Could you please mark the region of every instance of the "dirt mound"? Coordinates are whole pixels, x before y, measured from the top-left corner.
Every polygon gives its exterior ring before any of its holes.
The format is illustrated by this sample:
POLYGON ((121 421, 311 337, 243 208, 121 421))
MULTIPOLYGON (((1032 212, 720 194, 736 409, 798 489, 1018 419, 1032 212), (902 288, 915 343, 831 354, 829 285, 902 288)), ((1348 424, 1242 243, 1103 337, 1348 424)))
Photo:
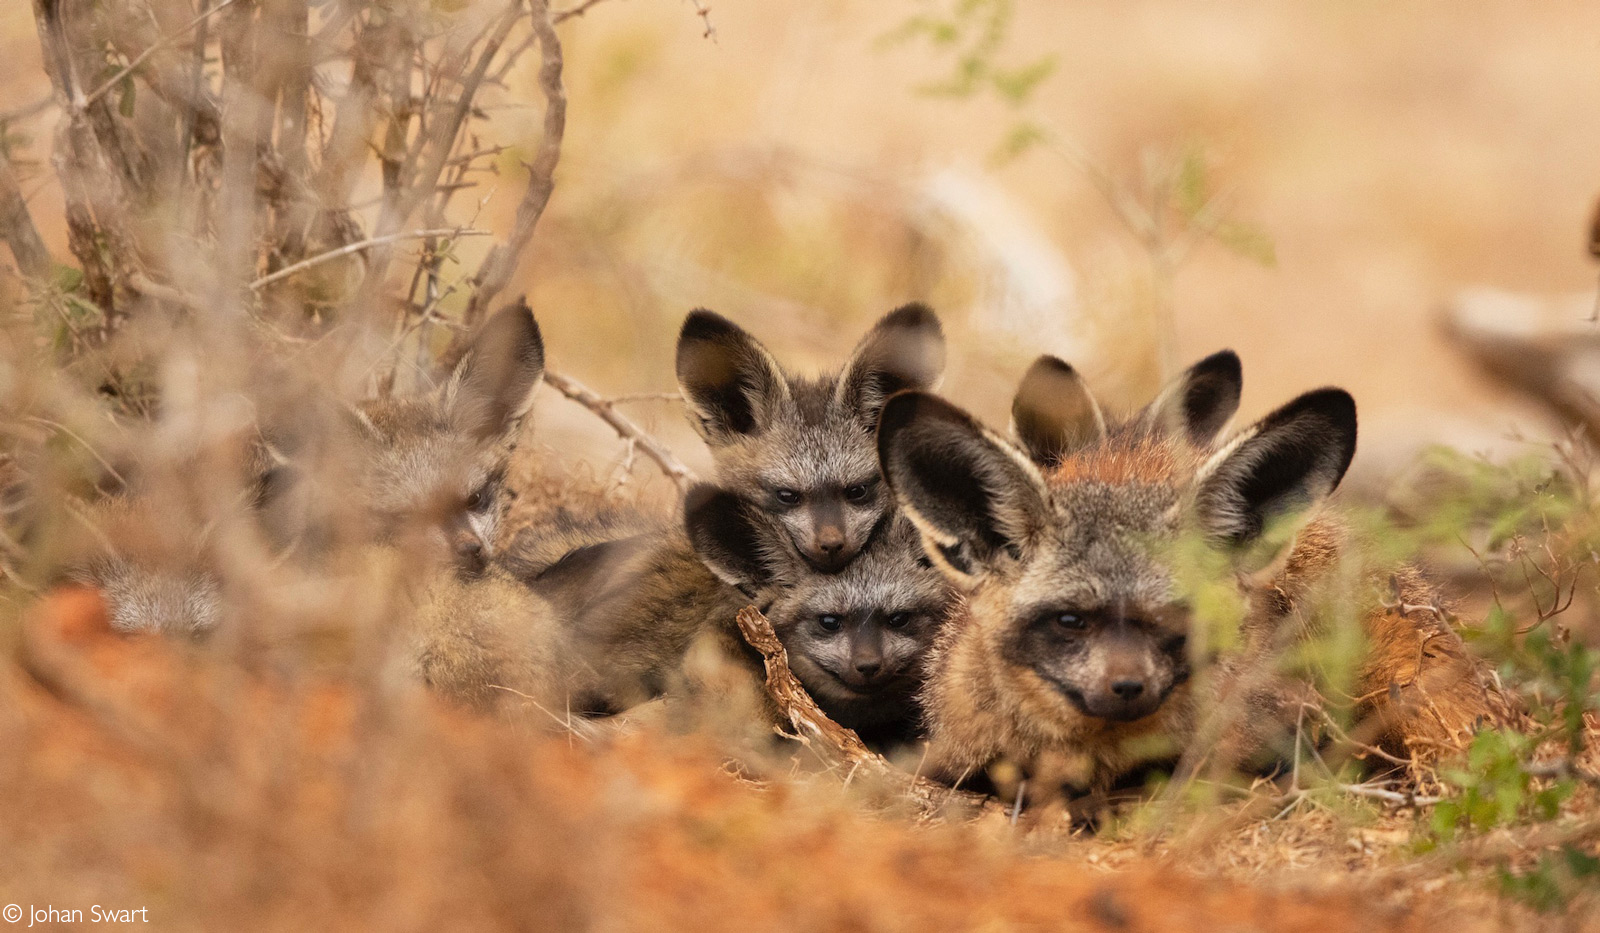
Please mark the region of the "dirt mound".
POLYGON ((0 901, 59 908, 142 907, 160 928, 346 928, 816 930, 1465 930, 1491 927, 1429 896, 1397 897, 1392 883, 1328 873, 1276 881, 1207 874, 1215 865, 1130 853, 1093 842, 1028 833, 1004 822, 918 825, 898 817, 868 790, 841 790, 836 776, 755 781, 732 774, 708 739, 640 734, 597 743, 539 734, 515 723, 464 716, 415 691, 368 684, 299 681, 248 670, 164 640, 113 636, 95 594, 71 590, 50 596, 31 613, 17 653, 0 668, 0 736, 0 901))

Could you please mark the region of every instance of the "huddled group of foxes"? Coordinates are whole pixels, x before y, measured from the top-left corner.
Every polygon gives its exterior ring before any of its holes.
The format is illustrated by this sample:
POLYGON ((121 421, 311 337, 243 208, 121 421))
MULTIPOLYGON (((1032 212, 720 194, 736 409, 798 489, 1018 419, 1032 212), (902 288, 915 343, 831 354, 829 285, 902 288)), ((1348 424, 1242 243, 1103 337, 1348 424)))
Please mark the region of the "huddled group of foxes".
MULTIPOLYGON (((1410 568, 1368 566, 1329 500, 1355 454, 1358 421, 1352 396, 1336 387, 1306 392, 1242 430, 1225 431, 1241 400, 1241 361, 1227 350, 1193 364, 1140 411, 1121 419, 1103 410, 1071 364, 1044 355, 1020 379, 1007 429, 986 425, 934 392, 944 368, 945 338, 932 310, 909 304, 882 317, 836 373, 796 377, 743 328, 709 310, 690 313, 677 340, 676 371, 688 417, 713 454, 716 483, 694 486, 671 516, 599 497, 519 504, 536 517, 514 534, 502 533, 508 463, 544 370, 544 345, 532 314, 521 302, 490 317, 442 384, 425 394, 367 400, 338 417, 337 480, 278 455, 258 472, 251 520, 293 560, 312 562, 337 543, 383 548, 422 542, 440 555, 404 620, 397 668, 461 705, 485 709, 526 700, 568 716, 609 717, 700 690, 688 659, 715 656, 759 684, 762 659, 742 640, 734 616, 751 604, 768 616, 796 675, 824 712, 879 747, 914 747, 922 774, 974 788, 1001 772, 1073 795, 1105 789, 1201 740, 1240 761, 1270 759, 1303 720, 1313 676, 1278 662, 1337 623, 1332 606, 1361 629, 1359 662, 1328 699, 1350 710, 1357 736, 1395 756, 1426 756, 1458 746, 1499 709, 1499 698, 1421 576, 1410 568), (1198 635, 1195 567, 1237 598, 1237 630, 1228 638, 1198 635), (336 500, 355 526, 316 528, 318 498, 336 500)), ((217 574, 151 568, 126 548, 84 559, 74 573, 103 592, 119 630, 201 633, 226 624, 217 574)), ((108 507, 108 514, 137 515, 137 487, 108 507)))

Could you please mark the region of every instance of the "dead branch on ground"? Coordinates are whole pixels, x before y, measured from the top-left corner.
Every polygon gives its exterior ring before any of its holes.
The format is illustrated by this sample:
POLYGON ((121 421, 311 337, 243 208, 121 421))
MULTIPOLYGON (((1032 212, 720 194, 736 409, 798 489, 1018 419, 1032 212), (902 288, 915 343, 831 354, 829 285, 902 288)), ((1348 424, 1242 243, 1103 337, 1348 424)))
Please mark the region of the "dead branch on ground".
POLYGON ((839 725, 823 712, 789 668, 786 651, 766 617, 754 606, 740 610, 736 618, 742 636, 763 658, 768 694, 800 738, 820 754, 850 768, 848 773, 874 777, 892 786, 897 786, 925 817, 939 816, 950 811, 952 807, 979 815, 989 812, 1004 814, 1004 808, 996 801, 983 795, 951 788, 895 767, 880 755, 868 748, 856 733, 839 725))

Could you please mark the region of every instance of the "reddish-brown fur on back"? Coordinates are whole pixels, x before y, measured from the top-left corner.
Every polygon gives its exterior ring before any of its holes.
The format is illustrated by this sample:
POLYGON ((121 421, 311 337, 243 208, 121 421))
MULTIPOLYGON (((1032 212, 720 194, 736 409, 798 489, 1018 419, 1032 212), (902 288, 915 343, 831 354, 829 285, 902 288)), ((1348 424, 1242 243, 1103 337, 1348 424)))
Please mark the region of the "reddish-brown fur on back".
POLYGON ((1140 431, 1123 431, 1112 435, 1100 443, 1077 452, 1044 474, 1050 486, 1067 486, 1075 483, 1094 482, 1113 484, 1173 485, 1192 475, 1199 462, 1193 448, 1164 437, 1140 431))
POLYGON ((1245 640, 1263 648, 1282 632, 1321 633, 1330 622, 1322 616, 1343 608, 1353 611, 1361 624, 1362 653, 1346 695, 1325 698, 1333 705, 1350 707, 1359 725, 1354 739, 1381 747, 1390 754, 1426 761, 1462 747, 1479 726, 1502 719, 1503 702, 1491 685, 1483 663, 1470 653, 1459 633, 1449 625, 1440 598, 1419 571, 1409 567, 1369 567, 1361 561, 1361 545, 1331 513, 1312 522, 1301 531, 1281 570, 1266 584, 1253 587, 1245 640), (1353 586, 1356 592, 1340 594, 1337 590, 1353 586))

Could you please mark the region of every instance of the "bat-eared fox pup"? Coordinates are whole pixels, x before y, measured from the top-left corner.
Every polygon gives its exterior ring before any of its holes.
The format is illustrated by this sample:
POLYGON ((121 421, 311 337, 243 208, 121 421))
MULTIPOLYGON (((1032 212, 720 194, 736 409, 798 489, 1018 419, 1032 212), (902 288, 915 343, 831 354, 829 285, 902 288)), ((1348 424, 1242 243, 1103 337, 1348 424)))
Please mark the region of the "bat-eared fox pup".
POLYGON ((913 303, 884 316, 862 340, 840 372, 817 379, 788 374, 756 339, 733 323, 710 311, 698 310, 687 316, 678 339, 676 371, 691 421, 713 451, 718 485, 775 516, 801 559, 821 573, 836 573, 848 565, 885 521, 893 503, 881 484, 872 439, 884 401, 898 390, 934 388, 944 369, 944 340, 938 320, 930 309, 913 303))
POLYGON ((786 533, 769 515, 729 492, 704 485, 690 491, 686 507, 686 528, 698 556, 718 577, 764 611, 788 653, 790 667, 822 709, 836 721, 876 743, 910 740, 921 726, 916 698, 925 680, 927 656, 949 608, 952 592, 940 573, 923 554, 916 530, 903 516, 891 515, 887 526, 848 567, 834 574, 794 573, 778 538, 786 533))
MULTIPOLYGON (((703 483, 689 492, 678 523, 639 513, 556 511, 541 528, 524 530, 488 577, 507 566, 547 610, 514 593, 503 594, 505 607, 522 598, 534 610, 523 613, 530 653, 551 659, 534 690, 514 687, 537 697, 542 706, 588 716, 617 714, 659 697, 705 697, 725 683, 743 683, 760 704, 766 704, 761 661, 738 632, 735 615, 751 603, 765 611, 790 653, 791 666, 826 712, 870 741, 888 743, 912 736, 920 719, 914 699, 925 677, 925 658, 951 596, 942 575, 922 555, 915 531, 894 517, 849 567, 835 574, 817 574, 795 558, 779 520, 731 493, 703 483), (690 656, 719 668, 718 683, 702 683, 690 656)), ((472 638, 434 637, 425 679, 438 684, 452 670, 457 695, 489 696, 471 687, 471 670, 518 672, 514 664, 488 660, 479 643, 511 643, 490 626, 475 624, 472 638)))
MULTIPOLYGON (((267 545, 302 561, 317 561, 337 545, 420 543, 436 560, 465 574, 481 573, 494 546, 497 526, 506 505, 501 483, 521 424, 543 371, 544 350, 539 330, 527 306, 520 301, 491 316, 445 381, 435 390, 411 396, 368 399, 312 423, 330 436, 306 436, 302 424, 262 430, 278 442, 261 444, 270 454, 261 457, 253 511, 267 545)), ((196 559, 192 568, 152 567, 136 547, 123 546, 90 558, 72 575, 103 590, 117 629, 195 633, 214 626, 219 617, 219 580, 196 559)), ((111 543, 138 540, 115 531, 138 523, 143 505, 136 491, 100 507, 111 543)))
POLYGON ((537 323, 527 305, 520 301, 497 312, 486 322, 442 385, 430 393, 368 400, 355 407, 353 420, 354 457, 359 464, 357 486, 378 538, 406 529, 431 535, 464 573, 480 572, 494 551, 499 524, 509 502, 504 487, 505 472, 544 369, 544 346, 537 323))
MULTIPOLYGON (((1012 409, 1017 444, 1004 439, 952 405, 921 391, 898 394, 884 407, 878 439, 883 474, 903 510, 923 535, 926 552, 965 596, 935 647, 924 701, 932 771, 948 781, 1007 774, 1027 777, 1029 795, 1103 790, 1148 761, 1153 747, 1176 754, 1225 700, 1241 706, 1236 726, 1214 741, 1243 753, 1294 728, 1299 695, 1284 678, 1251 678, 1251 672, 1329 622, 1316 616, 1330 594, 1352 600, 1351 578, 1339 568, 1357 550, 1334 515, 1320 508, 1341 481, 1356 449, 1356 409, 1350 394, 1334 387, 1308 392, 1218 444, 1216 437, 1238 406, 1241 378, 1238 357, 1222 351, 1188 369, 1147 408, 1121 423, 1108 421, 1074 369, 1052 356, 1039 359, 1023 380, 1012 409), (1236 645, 1220 658, 1207 695, 1199 697, 1191 673, 1191 613, 1178 562, 1183 541, 1199 541, 1238 584, 1245 610, 1236 645)), ((1490 709, 1486 686, 1457 634, 1427 609, 1386 609, 1377 585, 1358 611, 1367 647, 1349 691, 1376 741, 1402 754, 1461 740, 1490 709)), ((1358 590, 1377 579, 1398 583, 1401 608, 1433 605, 1425 584, 1414 571, 1363 567, 1358 590)))

